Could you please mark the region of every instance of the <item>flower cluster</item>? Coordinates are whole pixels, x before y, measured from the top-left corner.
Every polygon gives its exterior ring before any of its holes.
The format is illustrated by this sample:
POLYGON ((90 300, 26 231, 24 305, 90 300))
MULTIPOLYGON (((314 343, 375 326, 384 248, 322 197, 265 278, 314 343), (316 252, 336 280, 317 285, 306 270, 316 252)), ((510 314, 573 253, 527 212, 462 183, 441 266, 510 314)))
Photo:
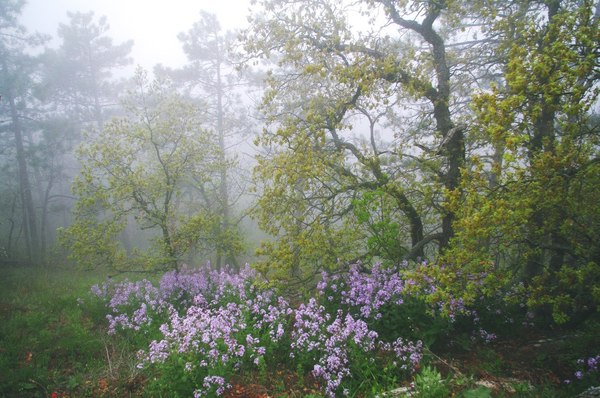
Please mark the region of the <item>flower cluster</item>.
POLYGON ((331 324, 327 325, 326 332, 320 340, 321 345, 320 350, 322 353, 318 361, 314 366, 312 372, 314 376, 323 380, 325 388, 326 395, 334 397, 344 378, 352 375, 350 367, 350 357, 352 349, 357 349, 366 353, 373 352, 375 348, 375 344, 378 334, 374 331, 369 330, 366 323, 361 320, 354 320, 350 314, 343 315, 342 311, 339 311, 336 317, 331 324))
POLYGON ((211 390, 215 391, 216 395, 221 396, 225 391, 225 390, 231 387, 225 380, 223 377, 217 376, 206 376, 203 381, 201 389, 196 389, 194 392, 194 398, 200 398, 206 396, 208 396, 211 390))
POLYGON ((389 303, 400 305, 403 303, 402 294, 404 286, 400 274, 392 269, 387 269, 376 263, 372 268, 370 273, 361 273, 356 265, 352 267, 347 277, 348 285, 347 291, 342 292, 342 303, 360 308, 361 317, 368 318, 373 314, 377 320, 381 317, 380 309, 385 305, 389 303))
POLYGON ((172 271, 163 275, 155 288, 149 281, 110 283, 92 287, 93 294, 106 301, 108 309, 109 333, 115 333, 119 330, 130 330, 139 331, 142 326, 152 326, 161 337, 150 342, 146 348, 138 353, 140 361, 138 367, 162 366, 169 361, 182 357, 186 361, 183 370, 190 374, 190 379, 197 379, 194 396, 202 396, 214 394, 220 395, 227 389, 227 383, 220 382, 228 370, 236 370, 248 364, 258 365, 266 357, 268 345, 276 344, 287 332, 288 320, 293 312, 288 302, 282 297, 276 296, 273 290, 256 288, 251 282, 257 277, 248 266, 238 272, 216 271, 205 268, 193 269, 183 268, 180 272, 172 271))
POLYGON ((110 281, 92 287, 92 293, 96 296, 107 301, 109 312, 107 316, 109 323, 109 333, 113 334, 119 329, 131 329, 137 331, 151 324, 155 318, 161 319, 168 316, 174 310, 185 312, 190 305, 205 301, 209 298, 216 303, 228 295, 239 296, 245 293, 244 284, 255 276, 254 272, 247 264, 240 272, 234 273, 227 270, 217 271, 207 267, 192 269, 185 267, 178 271, 171 271, 164 274, 156 287, 148 280, 144 280, 133 282, 126 281, 118 283, 110 281))
POLYGON ((168 302, 161 298, 159 289, 152 285, 152 283, 146 280, 140 280, 142 281, 117 283, 109 281, 100 286, 96 285, 92 287, 92 293, 98 297, 107 300, 107 305, 110 312, 107 316, 109 323, 109 333, 114 334, 118 328, 127 329, 132 329, 138 331, 143 327, 152 323, 152 317, 149 316, 149 311, 159 313, 165 310, 168 306, 168 302))
POLYGON ((403 294, 404 283, 399 273, 391 269, 385 268, 376 263, 368 272, 361 272, 360 265, 351 266, 348 273, 343 275, 329 275, 323 272, 321 280, 317 286, 318 295, 326 297, 328 301, 334 301, 334 295, 339 295, 341 304, 356 308, 362 318, 366 319, 370 318, 379 319, 382 315, 380 311, 384 305, 391 303, 398 305, 403 303, 402 292, 403 294))
POLYGON ((598 355, 584 359, 577 359, 577 363, 582 369, 576 371, 574 375, 579 380, 583 379, 585 375, 598 372, 600 365, 600 353, 598 355))
POLYGON ((319 303, 312 297, 307 304, 303 304, 296 310, 291 337, 292 358, 301 357, 305 361, 314 363, 312 373, 315 378, 322 381, 326 396, 335 397, 343 383, 344 379, 361 376, 353 373, 361 370, 353 369, 352 364, 366 361, 371 364, 375 363, 374 353, 379 353, 380 357, 384 359, 386 353, 391 354, 390 359, 391 364, 399 370, 411 373, 417 368, 422 356, 422 342, 404 344, 401 338, 391 344, 380 340, 377 332, 370 329, 365 321, 361 319, 356 319, 349 313, 338 310, 335 316, 325 311, 325 307, 319 303))
POLYGON ((406 341, 400 337, 390 344, 388 343, 382 343, 383 347, 388 351, 394 352, 396 357, 393 364, 400 367, 400 369, 413 371, 413 370, 418 368, 423 356, 422 353, 423 346, 421 341, 414 342, 406 341))
POLYGON ((285 361, 290 366, 307 370, 321 383, 326 396, 335 397, 352 387, 352 380, 363 379, 379 374, 377 368, 396 369, 392 379, 408 375, 416 370, 422 357, 422 343, 402 340, 385 341, 369 325, 370 320, 378 319, 385 305, 402 305, 403 283, 398 273, 377 266, 369 273, 362 273, 355 266, 344 276, 323 275, 319 294, 294 308, 286 299, 270 289, 258 289, 257 276, 247 267, 239 273, 185 268, 179 272, 172 271, 163 275, 156 287, 148 281, 109 283, 93 288, 93 293, 107 302, 110 334, 125 329, 138 330, 142 327, 151 327, 159 337, 148 343, 147 347, 139 352, 140 368, 168 366, 179 366, 193 384, 193 397, 222 395, 228 387, 228 378, 241 369, 261 365, 279 366, 276 361, 285 361), (289 359, 281 358, 281 353, 287 353, 289 359), (331 302, 334 296, 340 301, 336 304, 331 302), (335 310, 328 310, 331 304, 335 304, 335 310))

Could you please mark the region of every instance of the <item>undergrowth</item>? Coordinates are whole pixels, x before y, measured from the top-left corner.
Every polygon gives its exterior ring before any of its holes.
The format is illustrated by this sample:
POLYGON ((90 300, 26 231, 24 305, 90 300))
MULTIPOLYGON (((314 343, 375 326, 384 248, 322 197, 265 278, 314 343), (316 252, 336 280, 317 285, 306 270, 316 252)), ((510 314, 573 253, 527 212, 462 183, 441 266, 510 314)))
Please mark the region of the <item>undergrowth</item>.
POLYGON ((89 296, 89 289, 91 285, 105 279, 106 275, 56 267, 58 268, 8 268, 0 270, 0 397, 57 397, 108 396, 116 390, 126 391, 137 375, 134 364, 134 356, 126 340, 106 335, 106 314, 104 306, 99 303, 83 303, 82 298, 89 296))
MULTIPOLYGON (((302 330, 310 331, 311 326, 305 322, 291 334, 279 332, 268 324, 262 324, 261 332, 250 339, 233 334, 239 350, 244 343, 246 351, 238 360, 217 363, 221 366, 235 365, 222 371, 229 379, 220 393, 227 397, 306 397, 341 396, 370 397, 401 387, 419 397, 570 397, 599 382, 597 348, 600 343, 597 332, 600 323, 594 317, 572 329, 544 330, 526 325, 495 325, 497 340, 474 339, 461 324, 450 325, 423 312, 420 303, 404 304, 404 313, 390 313, 393 309, 387 305, 369 307, 357 296, 347 296, 342 307, 350 314, 355 307, 354 320, 335 316, 328 321, 332 325, 319 333, 335 333, 320 342, 319 334, 307 335, 293 345, 298 351, 290 359, 290 346, 302 330), (384 357, 373 357, 385 367, 378 371, 366 349, 377 342, 366 335, 346 353, 352 361, 350 371, 361 376, 343 381, 339 390, 323 388, 329 376, 325 367, 333 354, 327 350, 327 343, 345 349, 344 336, 351 322, 358 322, 360 312, 369 316, 361 327, 379 328, 382 337, 395 341, 401 333, 416 338, 421 334, 425 342, 421 361, 413 373, 398 373, 384 357), (399 323, 402 316, 411 317, 413 322, 396 329, 392 323, 399 323)), ((90 293, 90 286, 106 282, 106 275, 56 267, 52 268, 9 268, 0 270, 0 397, 70 397, 189 396, 183 385, 199 385, 184 372, 198 356, 169 356, 166 364, 141 359, 147 366, 140 366, 140 350, 150 354, 148 343, 160 337, 158 324, 123 325, 114 323, 112 334, 107 304, 90 293), (172 383, 178 379, 179 387, 172 383)), ((320 297, 332 311, 336 310, 331 281, 320 297)), ((216 393, 221 380, 206 373, 212 383, 206 392, 209 396, 216 393)), ((304 321, 316 320, 320 313, 303 306, 304 321)), ((285 306, 287 314, 269 313, 284 324, 295 309, 285 306)), ((244 306, 239 300, 236 308, 230 307, 230 316, 250 316, 237 311, 244 306)), ((244 319, 249 324, 262 320, 257 317, 244 319)), ((183 297, 179 300, 193 302, 194 297, 183 297)), ((200 312, 193 318, 201 324, 200 312)), ((161 321, 177 319, 172 314, 161 321)), ((196 309, 204 308, 196 301, 196 309)))

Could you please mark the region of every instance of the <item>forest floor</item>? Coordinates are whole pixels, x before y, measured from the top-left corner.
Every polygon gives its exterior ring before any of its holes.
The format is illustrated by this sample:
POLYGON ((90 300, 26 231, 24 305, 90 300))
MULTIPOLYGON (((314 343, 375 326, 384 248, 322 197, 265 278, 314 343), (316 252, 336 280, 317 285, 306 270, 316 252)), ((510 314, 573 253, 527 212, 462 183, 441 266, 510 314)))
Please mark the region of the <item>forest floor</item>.
MULTIPOLYGON (((148 380, 136 366, 135 353, 131 351, 128 341, 107 335, 103 308, 87 308, 81 304, 81 298, 89 294, 89 287, 104 280, 105 275, 65 269, 5 268, 0 270, 0 397, 119 397, 144 396, 144 387, 148 380)), ((429 365, 439 371, 452 397, 573 397, 598 381, 596 377, 577 381, 574 375, 576 361, 592 348, 600 348, 599 322, 592 322, 575 330, 540 331, 533 329, 515 330, 490 343, 473 343, 466 347, 439 348, 425 353, 429 365)), ((267 374, 241 374, 231 381, 232 386, 224 396, 229 398, 304 397, 321 398, 318 384, 309 376, 299 376, 295 371, 281 368, 267 374)))
MULTIPOLYGON (((574 344, 591 344, 596 347, 600 347, 600 336, 588 336, 585 343, 576 339, 583 337, 556 332, 538 332, 508 337, 493 343, 472 346, 469 350, 449 350, 437 353, 429 352, 430 364, 440 371, 451 388, 451 396, 480 397, 573 397, 582 388, 570 388, 564 380, 573 380, 572 361, 574 344), (471 394, 464 393, 471 390, 471 394)), ((242 380, 225 396, 231 398, 261 398, 277 396, 294 397, 319 396, 318 384, 309 378, 300 382, 294 373, 281 370, 262 384, 253 384, 250 379, 242 380)))

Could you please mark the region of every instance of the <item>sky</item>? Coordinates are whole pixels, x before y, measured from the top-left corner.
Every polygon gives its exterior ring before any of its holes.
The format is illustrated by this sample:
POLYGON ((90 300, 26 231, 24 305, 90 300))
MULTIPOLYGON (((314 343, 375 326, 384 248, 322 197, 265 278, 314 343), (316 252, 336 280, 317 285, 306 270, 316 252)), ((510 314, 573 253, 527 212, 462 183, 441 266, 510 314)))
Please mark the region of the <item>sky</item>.
POLYGON ((180 66, 186 61, 177 34, 190 29, 193 23, 199 19, 200 9, 216 14, 224 30, 240 28, 246 24, 250 0, 28 0, 23 10, 21 21, 31 32, 35 31, 55 36, 59 23, 68 23, 67 11, 94 12, 96 17, 106 16, 110 27, 108 34, 116 44, 130 39, 135 40, 132 55, 135 65, 140 65, 149 70, 158 63, 168 66, 180 66))

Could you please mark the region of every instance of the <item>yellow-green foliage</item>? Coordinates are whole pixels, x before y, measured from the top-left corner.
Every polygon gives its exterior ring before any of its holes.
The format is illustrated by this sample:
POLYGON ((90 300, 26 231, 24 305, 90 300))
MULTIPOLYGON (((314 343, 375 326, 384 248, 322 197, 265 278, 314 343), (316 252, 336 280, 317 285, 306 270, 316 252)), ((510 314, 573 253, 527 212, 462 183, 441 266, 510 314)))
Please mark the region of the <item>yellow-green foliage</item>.
POLYGON ((214 135, 201 127, 202 119, 198 109, 173 92, 166 82, 149 82, 144 72, 139 70, 136 77, 137 89, 124 101, 128 116, 112 120, 98 133, 90 134, 88 142, 79 149, 82 171, 74 185, 74 192, 79 198, 75 212, 75 223, 63 232, 63 242, 70 248, 76 262, 89 266, 104 263, 111 267, 142 266, 147 268, 176 267, 177 261, 200 241, 210 249, 220 244, 233 251, 240 250, 239 235, 228 233, 226 239, 213 235, 220 220, 212 213, 197 191, 210 192, 210 183, 224 166, 214 135), (151 248, 143 251, 133 251, 128 258, 118 244, 117 235, 131 217, 139 228, 157 231, 151 248))
POLYGON ((599 127, 589 117, 589 109, 596 100, 598 19, 593 19, 593 2, 584 2, 580 7, 565 1, 557 10, 535 9, 522 13, 516 24, 509 26, 502 20, 494 26, 506 41, 499 51, 506 49, 505 87, 493 86, 490 91, 475 95, 473 105, 477 117, 472 136, 493 148, 493 162, 485 164, 479 157, 471 157, 469 169, 464 170, 461 189, 449 193, 448 205, 457 215, 455 226, 456 235, 451 248, 444 255, 444 262, 457 265, 452 277, 435 275, 446 280, 444 288, 470 301, 476 299, 465 276, 484 273, 494 276, 475 289, 478 293, 489 294, 520 281, 524 282, 521 294, 532 308, 551 306, 554 320, 559 323, 565 322, 574 314, 594 311, 599 302, 593 281, 597 279, 597 265, 600 260, 597 237, 600 232, 600 186, 597 139, 592 132, 599 127), (540 12, 548 12, 549 21, 540 16, 540 12))
MULTIPOLYGON (((257 254, 266 256, 258 263, 257 268, 269 279, 280 281, 304 282, 309 281, 319 270, 330 269, 340 262, 352 260, 358 254, 360 233, 337 217, 336 212, 340 210, 328 196, 332 194, 323 183, 330 180, 327 169, 329 164, 340 161, 339 154, 323 151, 323 140, 321 134, 317 133, 312 137, 299 134, 291 136, 288 142, 294 148, 293 152, 281 152, 268 158, 259 158, 259 165, 256 169, 255 179, 262 189, 262 194, 258 201, 258 206, 254 214, 263 230, 275 237, 273 241, 263 242, 257 254)), ((344 198, 340 199, 340 208, 344 198)))
MULTIPOLYGON (((401 256, 418 257, 424 252, 423 246, 436 241, 428 233, 434 234, 435 226, 422 227, 424 222, 440 223, 446 212, 437 205, 442 194, 436 194, 451 178, 439 177, 452 156, 452 172, 456 172, 462 151, 459 147, 453 155, 427 152, 415 157, 421 150, 412 145, 445 134, 452 126, 452 121, 438 115, 446 112, 448 85, 441 45, 432 51, 429 39, 444 41, 438 30, 411 20, 415 5, 408 2, 362 1, 350 5, 335 1, 304 1, 260 1, 262 17, 253 19, 244 41, 245 48, 251 55, 268 58, 275 54, 279 66, 268 74, 262 108, 268 126, 256 142, 269 150, 268 155, 260 158, 255 179, 262 195, 255 213, 260 224, 276 240, 263 246, 260 253, 266 255, 265 266, 273 273, 303 274, 305 268, 308 275, 324 267, 334 267, 338 261, 368 260, 375 258, 400 262, 401 256), (428 116, 414 116, 405 126, 403 100, 428 116), (355 32, 353 19, 358 16, 373 27, 362 32, 355 32), (431 108, 437 108, 436 120, 431 120, 431 108), (394 137, 378 138, 381 130, 394 137), (393 19, 392 11, 400 13, 402 18, 393 19), (370 197, 375 192, 379 198, 370 197)), ((443 25, 456 25, 458 21, 444 15, 457 13, 461 8, 455 1, 422 8, 435 20, 443 9, 443 25)))
MULTIPOLYGON (((495 1, 395 2, 379 0, 359 1, 349 5, 332 1, 260 1, 265 15, 252 21, 254 30, 247 32, 246 49, 253 55, 266 58, 276 54, 279 68, 270 72, 262 106, 268 125, 258 142, 270 151, 260 158, 255 179, 262 193, 256 212, 260 225, 276 239, 264 245, 260 254, 266 254, 265 270, 304 278, 304 271, 326 267, 342 254, 347 258, 415 258, 432 253, 436 261, 409 271, 411 278, 437 284, 430 294, 430 302, 460 300, 468 305, 485 296, 494 296, 521 283, 532 308, 552 305, 535 293, 539 289, 553 291, 567 303, 558 289, 561 269, 577 270, 600 261, 600 215, 598 173, 598 127, 589 114, 598 97, 598 22, 593 1, 511 2, 495 1), (371 28, 354 34, 349 15, 365 17, 371 28), (389 142, 378 141, 376 129, 394 133, 389 142), (471 109, 462 106, 471 99, 471 109)), ((583 294, 566 293, 582 309, 595 300, 590 286, 581 286, 583 294)), ((565 319, 557 312, 557 322, 565 319)))

